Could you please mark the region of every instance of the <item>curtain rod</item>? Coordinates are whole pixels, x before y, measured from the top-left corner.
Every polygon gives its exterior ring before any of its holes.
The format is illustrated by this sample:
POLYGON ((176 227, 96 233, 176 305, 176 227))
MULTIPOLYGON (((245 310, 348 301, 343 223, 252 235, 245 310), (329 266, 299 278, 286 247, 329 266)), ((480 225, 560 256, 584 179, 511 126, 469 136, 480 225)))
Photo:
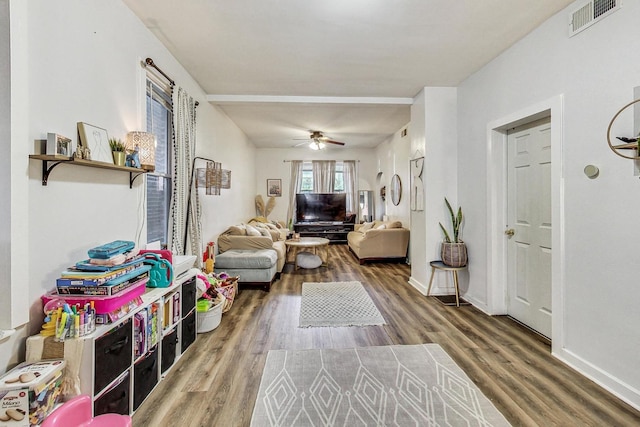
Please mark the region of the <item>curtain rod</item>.
MULTIPOLYGON (((284 163, 295 161, 309 162, 318 161, 333 161, 331 160, 283 160, 284 163)), ((345 161, 349 161, 360 162, 360 160, 352 160, 346 159, 348 160, 334 160, 336 161, 340 161, 344 162, 345 161)))
MULTIPOLYGON (((146 65, 152 67, 158 71, 169 83, 172 87, 175 86, 175 82, 156 65, 152 59, 148 57, 147 59, 146 57, 145 63, 146 65)), ((196 108, 199 104, 199 102, 197 101, 195 101, 196 108)))

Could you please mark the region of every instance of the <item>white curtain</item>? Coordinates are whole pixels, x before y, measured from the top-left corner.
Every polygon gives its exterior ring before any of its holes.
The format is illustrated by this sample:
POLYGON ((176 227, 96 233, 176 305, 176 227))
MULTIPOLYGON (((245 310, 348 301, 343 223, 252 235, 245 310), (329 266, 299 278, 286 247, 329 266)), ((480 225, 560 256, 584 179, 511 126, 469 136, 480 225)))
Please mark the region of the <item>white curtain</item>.
POLYGON ((296 210, 296 194, 300 192, 302 181, 303 165, 303 161, 295 160, 291 162, 291 174, 289 188, 289 205, 287 215, 287 225, 290 229, 295 221, 294 217, 296 210))
MULTIPOLYGON (((173 175, 173 188, 170 215, 170 225, 171 229, 169 245, 173 253, 180 255, 189 254, 199 255, 201 235, 200 208, 197 191, 191 191, 191 203, 188 202, 192 162, 195 155, 196 141, 196 104, 194 99, 188 95, 184 89, 178 88, 175 96, 173 121, 174 133, 174 144, 172 156, 174 170, 173 175), (185 246, 184 242, 185 236, 190 236, 189 251, 185 246), (187 208, 190 204, 190 212, 189 229, 187 229, 187 208)), ((196 256, 197 261, 201 258, 196 256)))
POLYGON ((313 185, 313 192, 318 193, 333 193, 335 184, 335 161, 312 161, 313 185))
POLYGON ((357 183, 357 178, 356 161, 352 160, 347 160, 343 162, 343 177, 346 196, 346 211, 358 215, 358 203, 356 183, 357 183))

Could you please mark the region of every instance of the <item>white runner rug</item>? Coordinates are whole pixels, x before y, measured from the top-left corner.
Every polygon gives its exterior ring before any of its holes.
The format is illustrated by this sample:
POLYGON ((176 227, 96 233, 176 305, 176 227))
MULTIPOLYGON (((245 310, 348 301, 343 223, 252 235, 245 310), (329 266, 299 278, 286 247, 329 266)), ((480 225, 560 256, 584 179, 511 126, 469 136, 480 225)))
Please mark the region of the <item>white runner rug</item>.
POLYGON ((350 326, 384 325, 385 321, 381 314, 360 282, 355 281, 351 282, 327 282, 323 283, 313 282, 303 283, 299 327, 320 327, 327 326, 331 327, 350 326))
POLYGON ((268 354, 251 422, 251 427, 278 426, 460 426, 486 427, 511 425, 439 345, 434 344, 374 347, 350 349, 295 350, 272 350, 268 354))

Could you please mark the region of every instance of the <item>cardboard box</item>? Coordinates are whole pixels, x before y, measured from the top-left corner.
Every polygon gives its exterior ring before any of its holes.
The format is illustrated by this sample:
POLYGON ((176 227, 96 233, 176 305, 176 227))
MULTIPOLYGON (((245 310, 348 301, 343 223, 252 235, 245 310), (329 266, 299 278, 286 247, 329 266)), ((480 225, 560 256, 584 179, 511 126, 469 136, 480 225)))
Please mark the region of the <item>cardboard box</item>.
POLYGON ((60 397, 63 370, 65 366, 65 361, 60 359, 28 363, 22 363, 4 375, 0 379, 0 427, 27 427, 39 425, 53 409, 60 397))

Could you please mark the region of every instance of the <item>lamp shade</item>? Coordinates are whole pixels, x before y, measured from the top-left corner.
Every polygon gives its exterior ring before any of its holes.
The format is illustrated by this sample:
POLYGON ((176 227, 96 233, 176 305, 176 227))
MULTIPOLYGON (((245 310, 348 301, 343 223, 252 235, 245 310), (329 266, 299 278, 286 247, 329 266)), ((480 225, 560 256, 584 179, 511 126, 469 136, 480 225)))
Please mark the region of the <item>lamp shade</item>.
POLYGON ((139 158, 142 169, 153 171, 155 170, 155 157, 156 139, 154 134, 152 133, 140 131, 132 131, 127 134, 126 141, 126 149, 132 151, 138 151, 139 158))

